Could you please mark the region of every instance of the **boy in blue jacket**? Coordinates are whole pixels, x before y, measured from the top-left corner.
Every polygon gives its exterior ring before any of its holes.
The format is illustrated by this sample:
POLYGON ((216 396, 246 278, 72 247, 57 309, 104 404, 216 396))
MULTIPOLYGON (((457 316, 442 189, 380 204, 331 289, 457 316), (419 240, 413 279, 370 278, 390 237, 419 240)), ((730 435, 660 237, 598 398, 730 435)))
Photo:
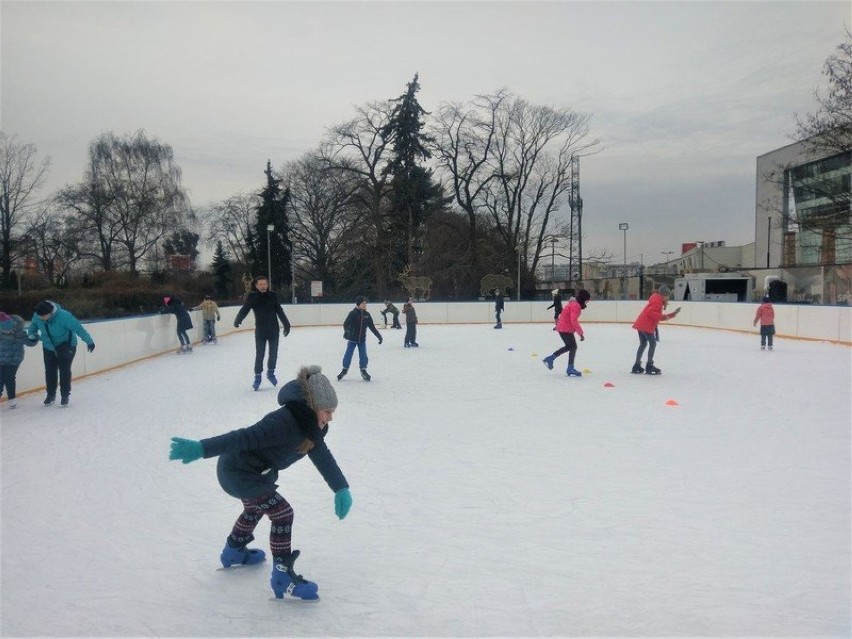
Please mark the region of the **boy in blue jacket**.
POLYGON ((271 520, 270 547, 273 558, 271 586, 276 597, 304 600, 318 600, 318 585, 295 573, 293 566, 300 552, 291 548, 293 509, 284 497, 277 492, 278 471, 284 470, 307 455, 335 495, 335 513, 341 520, 348 514, 352 501, 348 483, 324 440, 338 402, 335 391, 319 366, 301 367, 297 377, 283 386, 278 395, 279 409, 268 414, 252 426, 200 441, 172 438, 170 458, 188 463, 200 458, 218 457, 217 474, 220 485, 227 494, 242 501, 243 510, 226 541, 220 557, 223 567, 256 564, 265 560, 265 552, 246 547, 254 538, 253 533, 261 518, 265 515, 271 520))
POLYGON ((55 302, 44 300, 36 305, 31 323, 27 331, 29 345, 36 345, 40 339, 43 345, 43 354, 45 370, 46 390, 45 407, 55 402, 58 379, 62 407, 68 406, 71 389, 71 369, 77 348, 78 336, 86 343, 88 352, 94 352, 95 342, 72 313, 62 308, 55 302))

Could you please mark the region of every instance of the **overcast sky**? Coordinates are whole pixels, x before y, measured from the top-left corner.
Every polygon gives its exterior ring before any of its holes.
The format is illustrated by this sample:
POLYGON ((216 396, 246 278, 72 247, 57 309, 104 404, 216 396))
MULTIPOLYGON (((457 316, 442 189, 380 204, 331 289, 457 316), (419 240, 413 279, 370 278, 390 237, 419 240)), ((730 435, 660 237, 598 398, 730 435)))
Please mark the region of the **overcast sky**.
POLYGON ((569 107, 592 114, 592 134, 603 139, 603 151, 581 163, 581 194, 584 200, 584 250, 608 250, 618 262, 624 256, 618 222, 629 222, 627 258, 652 263, 663 260, 662 251, 679 251, 682 242, 724 240, 730 245, 754 241, 755 157, 792 142, 796 114, 815 111, 814 90, 823 85, 822 64, 846 38, 851 2, 117 2, 1 1, 0 6, 0 127, 53 160, 45 193, 82 178, 89 143, 106 130, 125 135, 140 128, 173 148, 195 208, 261 187, 267 158, 277 167, 316 146, 328 127, 354 117, 354 106, 399 96, 416 71, 420 73, 420 102, 427 111, 504 87, 535 103, 569 107))

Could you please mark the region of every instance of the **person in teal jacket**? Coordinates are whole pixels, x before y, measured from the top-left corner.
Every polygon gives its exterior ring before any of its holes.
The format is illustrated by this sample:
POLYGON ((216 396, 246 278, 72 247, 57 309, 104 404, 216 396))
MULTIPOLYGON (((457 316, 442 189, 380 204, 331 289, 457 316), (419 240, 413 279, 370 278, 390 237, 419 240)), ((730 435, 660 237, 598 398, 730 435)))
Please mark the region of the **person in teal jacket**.
POLYGON ((31 323, 27 331, 29 344, 34 345, 40 340, 43 346, 43 354, 45 370, 46 390, 45 406, 53 404, 56 398, 57 378, 61 397, 61 407, 68 405, 71 388, 71 367, 77 350, 78 336, 86 343, 88 352, 94 352, 95 342, 72 313, 62 308, 55 302, 44 300, 36 305, 31 323))

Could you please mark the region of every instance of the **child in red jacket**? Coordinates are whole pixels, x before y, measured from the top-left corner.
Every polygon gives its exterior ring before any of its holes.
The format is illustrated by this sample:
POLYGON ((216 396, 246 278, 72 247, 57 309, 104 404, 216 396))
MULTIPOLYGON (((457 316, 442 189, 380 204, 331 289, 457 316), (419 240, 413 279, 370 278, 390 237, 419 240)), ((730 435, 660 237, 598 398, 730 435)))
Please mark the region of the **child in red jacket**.
POLYGON ((562 311, 558 319, 556 328, 565 345, 541 361, 552 371, 554 360, 566 351, 569 355, 569 360, 566 375, 579 378, 583 374, 574 367, 577 345, 575 334, 579 337, 580 341, 584 341, 584 332, 579 320, 580 315, 590 299, 590 295, 587 290, 581 289, 562 311))
POLYGON ((671 293, 670 287, 662 285, 657 292, 651 295, 646 306, 639 315, 632 327, 637 330, 640 342, 633 367, 631 372, 636 374, 645 373, 651 375, 660 375, 662 370, 654 366, 653 360, 656 346, 655 331, 660 321, 666 321, 675 317, 680 311, 680 306, 672 313, 664 314, 664 308, 671 293), (648 350, 647 366, 643 369, 641 362, 646 346, 648 350))
POLYGON ((754 318, 753 325, 756 326, 760 321, 761 350, 765 349, 768 341, 768 350, 773 350, 773 337, 775 333, 774 320, 774 309, 768 296, 764 296, 760 305, 757 310, 754 318))

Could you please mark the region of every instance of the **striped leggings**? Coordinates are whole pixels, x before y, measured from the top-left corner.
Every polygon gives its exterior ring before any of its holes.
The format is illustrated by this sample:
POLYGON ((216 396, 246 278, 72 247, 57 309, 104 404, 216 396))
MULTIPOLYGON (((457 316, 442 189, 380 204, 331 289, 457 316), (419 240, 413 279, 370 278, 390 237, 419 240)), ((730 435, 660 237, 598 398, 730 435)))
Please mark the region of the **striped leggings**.
POLYGON ((270 534, 270 550, 273 557, 285 556, 291 552, 291 538, 294 515, 292 507, 283 497, 275 491, 259 498, 242 500, 244 510, 235 523, 229 538, 233 546, 242 547, 254 540, 253 533, 261 518, 265 515, 269 518, 271 523, 270 534))

